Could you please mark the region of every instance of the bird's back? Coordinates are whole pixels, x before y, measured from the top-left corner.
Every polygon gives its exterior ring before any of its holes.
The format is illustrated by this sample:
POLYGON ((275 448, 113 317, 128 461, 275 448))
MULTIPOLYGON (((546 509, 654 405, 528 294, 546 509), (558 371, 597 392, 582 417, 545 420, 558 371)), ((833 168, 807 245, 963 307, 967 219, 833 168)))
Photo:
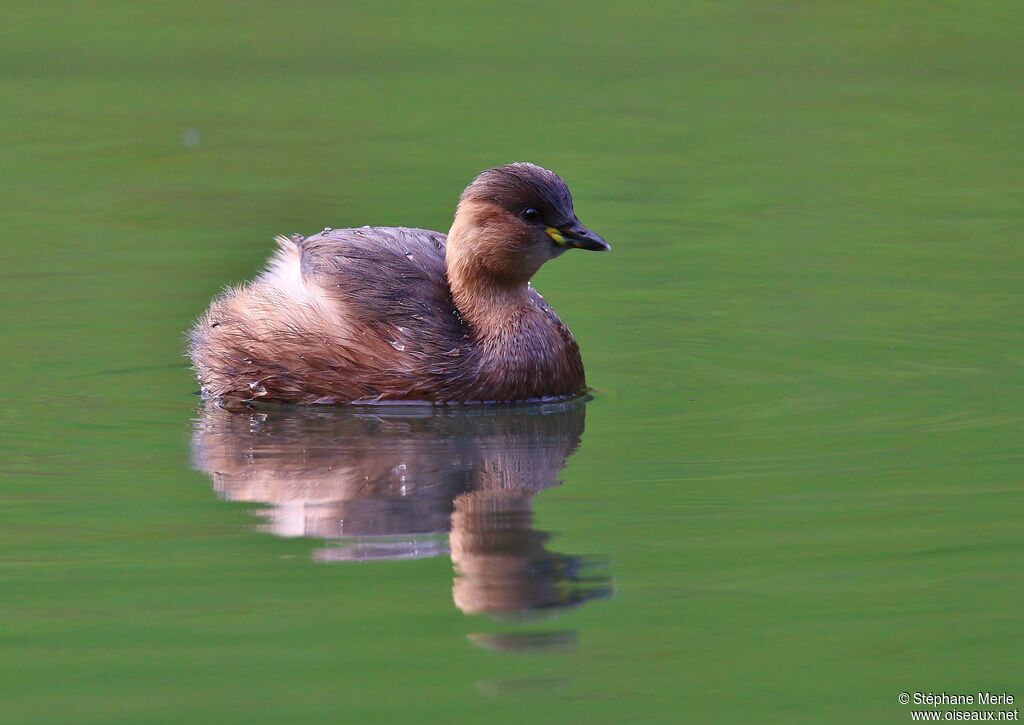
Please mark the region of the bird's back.
POLYGON ((436 337, 460 337, 467 332, 456 314, 446 274, 445 259, 446 236, 439 232, 420 229, 392 227, 364 227, 355 229, 327 230, 297 242, 301 257, 301 273, 307 283, 315 285, 367 325, 409 350, 422 351, 437 342, 436 337), (426 335, 411 335, 413 329, 426 335))
POLYGON ((466 374, 472 351, 469 334, 453 303, 445 272, 445 234, 428 230, 386 227, 326 230, 310 237, 278 237, 280 248, 261 275, 249 284, 229 290, 218 298, 190 332, 191 352, 205 395, 245 400, 262 399, 296 403, 324 403, 400 399, 436 399, 466 374))

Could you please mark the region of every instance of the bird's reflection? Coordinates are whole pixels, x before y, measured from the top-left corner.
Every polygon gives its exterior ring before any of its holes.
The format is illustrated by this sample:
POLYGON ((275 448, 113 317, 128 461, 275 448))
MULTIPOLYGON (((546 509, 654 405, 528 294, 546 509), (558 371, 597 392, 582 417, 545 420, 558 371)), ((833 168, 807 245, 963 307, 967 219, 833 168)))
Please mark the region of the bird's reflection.
POLYGON ((550 535, 533 527, 532 498, 557 483, 567 459, 579 446, 584 427, 585 400, 527 407, 320 409, 263 409, 232 412, 212 404, 205 405, 193 431, 194 464, 212 478, 215 491, 225 499, 263 503, 268 530, 279 536, 307 536, 325 540, 325 547, 315 555, 326 561, 422 558, 450 553, 455 571, 452 599, 462 612, 500 614, 558 609, 610 594, 610 581, 593 558, 551 552, 546 546, 550 535))

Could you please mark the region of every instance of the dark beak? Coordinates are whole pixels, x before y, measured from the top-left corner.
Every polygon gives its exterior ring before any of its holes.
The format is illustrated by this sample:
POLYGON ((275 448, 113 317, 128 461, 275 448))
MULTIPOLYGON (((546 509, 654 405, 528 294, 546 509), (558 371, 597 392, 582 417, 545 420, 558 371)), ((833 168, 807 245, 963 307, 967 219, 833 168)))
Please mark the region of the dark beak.
POLYGON ((549 228, 548 233, 559 246, 582 249, 592 251, 608 251, 612 248, 603 238, 574 218, 570 223, 556 228, 549 228))

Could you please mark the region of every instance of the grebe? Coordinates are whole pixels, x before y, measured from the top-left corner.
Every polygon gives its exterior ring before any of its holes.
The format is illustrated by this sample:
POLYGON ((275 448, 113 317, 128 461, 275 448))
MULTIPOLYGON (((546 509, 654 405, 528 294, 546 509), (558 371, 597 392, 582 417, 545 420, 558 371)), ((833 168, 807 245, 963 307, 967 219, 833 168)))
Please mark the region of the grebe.
POLYGON ((528 282, 543 264, 570 249, 608 251, 610 245, 576 218, 569 189, 557 174, 533 164, 515 163, 485 170, 462 192, 449 235, 430 230, 387 227, 328 229, 312 236, 277 237, 280 247, 256 280, 218 296, 190 332, 190 353, 204 396, 232 401, 261 401, 304 404, 371 403, 386 401, 417 401, 434 403, 509 402, 574 396, 587 390, 579 348, 570 331, 528 282))

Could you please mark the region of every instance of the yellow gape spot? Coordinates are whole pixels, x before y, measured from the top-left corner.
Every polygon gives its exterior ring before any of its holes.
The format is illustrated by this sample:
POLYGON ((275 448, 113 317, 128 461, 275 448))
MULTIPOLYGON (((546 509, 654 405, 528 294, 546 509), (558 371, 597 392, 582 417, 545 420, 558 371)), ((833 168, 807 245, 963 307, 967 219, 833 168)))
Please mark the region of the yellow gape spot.
POLYGON ((552 227, 547 227, 546 232, 553 241, 560 246, 565 244, 565 239, 561 233, 556 229, 552 227))

